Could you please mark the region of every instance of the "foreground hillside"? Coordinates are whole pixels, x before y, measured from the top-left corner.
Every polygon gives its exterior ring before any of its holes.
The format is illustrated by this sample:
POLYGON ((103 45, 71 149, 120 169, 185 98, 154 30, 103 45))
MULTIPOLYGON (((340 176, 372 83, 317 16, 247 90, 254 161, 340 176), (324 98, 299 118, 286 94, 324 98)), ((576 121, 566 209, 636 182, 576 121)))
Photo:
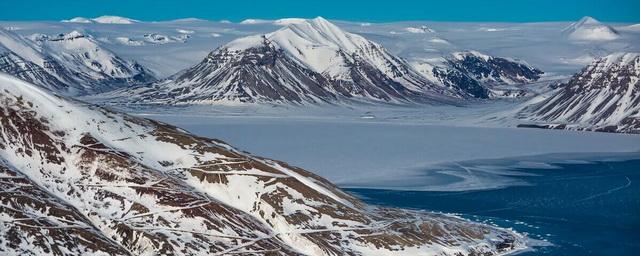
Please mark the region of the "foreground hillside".
POLYGON ((222 255, 235 254, 266 255, 405 255, 428 254, 453 255, 492 255, 523 248, 522 238, 513 232, 444 215, 367 206, 318 176, 285 163, 243 153, 220 141, 198 137, 175 127, 149 120, 136 118, 60 97, 2 73, 0 77, 1 103, 0 151, 3 193, 0 193, 0 214, 2 222, 0 251, 10 254, 35 254, 48 253, 68 254, 91 253, 150 255, 158 253, 184 255, 222 255))

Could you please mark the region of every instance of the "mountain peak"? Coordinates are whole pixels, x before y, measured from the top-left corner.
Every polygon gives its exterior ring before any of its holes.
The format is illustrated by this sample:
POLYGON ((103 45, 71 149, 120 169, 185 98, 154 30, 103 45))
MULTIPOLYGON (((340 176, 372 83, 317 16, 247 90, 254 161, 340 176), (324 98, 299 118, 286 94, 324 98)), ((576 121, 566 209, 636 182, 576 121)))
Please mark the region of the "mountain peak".
MULTIPOLYGON (((330 23, 329 21, 324 18, 320 16, 317 17, 312 19, 298 18, 283 18, 273 21, 273 24, 285 26, 292 25, 292 24, 309 23, 309 22, 318 24, 325 23, 330 23)), ((266 23, 266 20, 262 20, 265 21, 266 23)))
POLYGON ((269 41, 273 42, 280 46, 289 44, 294 45, 299 48, 304 45, 311 44, 321 46, 330 46, 336 48, 346 48, 353 51, 353 44, 349 39, 355 37, 361 37, 344 31, 340 28, 322 17, 318 17, 313 19, 286 19, 291 22, 282 22, 281 24, 286 26, 273 32, 262 35, 257 35, 237 39, 222 47, 232 50, 244 50, 261 46, 264 42, 265 37, 269 41))
POLYGON ((603 41, 614 40, 619 37, 618 32, 613 28, 600 22, 592 17, 586 16, 578 21, 573 23, 561 31, 570 39, 574 40, 587 41, 603 41))
POLYGON ((596 24, 601 24, 600 21, 599 21, 594 18, 590 16, 584 16, 584 17, 580 19, 577 23, 578 24, 587 24, 591 25, 596 24))
POLYGON ((279 50, 283 50, 303 65, 319 73, 323 73, 333 66, 335 68, 337 63, 333 63, 337 53, 340 52, 351 54, 373 43, 358 35, 352 34, 344 31, 336 25, 321 17, 292 23, 280 29, 264 35, 258 35, 241 38, 233 41, 221 48, 233 51, 241 51, 253 48, 261 47, 267 43, 279 50))
POLYGON ((365 39, 360 36, 349 33, 343 30, 334 24, 321 17, 317 17, 317 18, 309 20, 305 22, 292 24, 272 34, 276 37, 283 36, 294 36, 310 43, 340 48, 349 52, 355 51, 357 47, 358 41, 364 41, 365 39), (291 30, 292 34, 287 30, 291 30))
POLYGON ((323 17, 322 16, 318 16, 315 18, 309 20, 312 21, 314 23, 320 24, 325 23, 325 24, 327 23, 333 25, 332 23, 323 17))

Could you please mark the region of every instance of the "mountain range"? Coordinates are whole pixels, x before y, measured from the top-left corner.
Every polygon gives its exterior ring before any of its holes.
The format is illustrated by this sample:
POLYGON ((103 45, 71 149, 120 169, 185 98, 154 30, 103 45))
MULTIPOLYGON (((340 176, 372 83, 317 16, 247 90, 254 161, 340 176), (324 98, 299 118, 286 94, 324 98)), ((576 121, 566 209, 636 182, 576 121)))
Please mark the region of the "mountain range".
POLYGON ((404 61, 392 55, 381 46, 358 35, 346 32, 321 17, 316 19, 290 24, 272 33, 241 38, 233 41, 213 51, 200 63, 166 80, 142 89, 138 88, 132 93, 144 101, 158 101, 188 103, 239 102, 257 102, 308 103, 334 102, 344 99, 351 99, 363 101, 379 101, 401 103, 413 102, 444 101, 449 97, 462 96, 455 92, 432 84, 414 70, 404 61))
POLYGON ((137 20, 124 17, 108 15, 98 17, 94 18, 91 19, 83 17, 77 17, 67 20, 63 20, 60 22, 73 23, 89 23, 112 24, 132 24, 141 22, 137 20))
POLYGON ((76 95, 91 94, 108 91, 122 87, 127 87, 137 83, 144 83, 154 80, 153 75, 143 67, 135 62, 124 60, 109 50, 103 47, 92 38, 78 31, 73 31, 66 34, 49 35, 41 34, 34 34, 26 38, 4 29, 0 29, 0 71, 15 75, 27 81, 66 95, 76 95))
MULTIPOLYGON (((257 103, 305 105, 310 104, 349 104, 353 103, 410 105, 441 104, 461 105, 470 102, 503 98, 529 97, 542 94, 525 103, 524 109, 515 116, 535 126, 571 127, 582 129, 633 132, 638 103, 631 96, 636 95, 632 86, 637 76, 630 64, 621 64, 630 70, 620 75, 616 65, 604 67, 600 60, 574 76, 570 81, 549 92, 528 87, 543 77, 543 72, 521 60, 494 56, 474 50, 455 51, 437 58, 405 60, 392 53, 380 44, 355 33, 347 32, 328 20, 319 17, 314 19, 283 19, 275 22, 277 30, 269 33, 241 37, 224 44, 211 52, 199 63, 165 79, 157 81, 148 70, 134 61, 126 60, 102 45, 101 41, 77 30, 67 33, 49 35, 36 33, 28 36, 21 36, 6 29, 0 30, 0 70, 63 95, 79 95, 88 100, 111 102, 169 104, 249 104, 257 103), (619 75, 625 76, 626 80, 613 81, 619 75), (603 100, 590 94, 602 94, 603 100)), ((585 17, 562 30, 562 34, 575 44, 598 44, 616 39, 619 34, 617 30, 590 17, 585 17)), ((187 37, 197 40, 193 30, 174 29, 174 31, 188 31, 187 37)), ((163 34, 151 32, 143 35, 161 35, 155 38, 169 38, 163 34)), ((606 58, 615 59, 625 53, 618 53, 606 58)), ((437 32, 429 29, 423 37, 437 32)), ((603 63, 615 63, 620 61, 610 60, 603 63)), ((116 19, 107 17, 103 21, 116 19)))
POLYGON ((437 104, 451 104, 459 99, 478 98, 483 99, 498 95, 493 89, 499 85, 530 82, 539 79, 542 72, 527 65, 502 58, 494 58, 475 52, 458 53, 448 61, 448 66, 427 71, 418 69, 402 59, 392 54, 382 46, 359 35, 347 32, 320 17, 310 20, 297 20, 272 33, 239 38, 214 50, 200 63, 160 82, 132 89, 121 90, 116 97, 142 102, 177 104, 272 103, 291 103, 300 104, 333 103, 349 101, 362 102, 379 102, 401 104, 426 103, 437 104))

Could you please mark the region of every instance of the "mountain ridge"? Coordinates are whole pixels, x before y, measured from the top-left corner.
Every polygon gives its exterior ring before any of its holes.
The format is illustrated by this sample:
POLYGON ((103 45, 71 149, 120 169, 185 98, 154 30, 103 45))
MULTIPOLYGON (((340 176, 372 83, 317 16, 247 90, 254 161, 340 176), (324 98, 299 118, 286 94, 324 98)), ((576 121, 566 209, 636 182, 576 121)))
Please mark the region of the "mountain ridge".
POLYGON ((5 55, 2 71, 7 72, 54 91, 67 95, 75 95, 102 92, 136 83, 141 83, 153 80, 153 75, 143 67, 135 62, 122 59, 114 53, 100 46, 96 41, 80 32, 75 30, 65 34, 59 34, 52 36, 41 34, 34 34, 27 39, 4 29, 0 29, 0 54, 5 55))
MULTIPOLYGON (((439 76, 449 80, 445 83, 431 80, 404 60, 391 54, 381 45, 356 34, 346 32, 324 18, 319 17, 311 20, 296 20, 273 32, 236 39, 214 50, 200 63, 158 83, 129 90, 121 90, 115 94, 104 96, 125 99, 130 98, 135 102, 146 103, 194 104, 281 103, 306 104, 355 102, 405 104, 458 104, 460 99, 477 98, 489 98, 492 92, 485 85, 475 81, 458 85, 460 81, 479 80, 466 74, 464 78, 454 77, 450 74, 439 72, 439 76)), ((533 75, 520 81, 530 81, 539 78, 540 71, 520 64, 514 64, 533 75)), ((505 60, 499 64, 510 68, 506 60, 492 57, 490 61, 505 60)))
POLYGON ((518 114, 522 117, 527 117, 531 120, 539 122, 546 128, 587 130, 636 133, 640 132, 640 54, 619 52, 601 58, 596 60, 574 75, 568 82, 558 85, 556 90, 547 96, 541 96, 533 99, 531 103, 518 114))

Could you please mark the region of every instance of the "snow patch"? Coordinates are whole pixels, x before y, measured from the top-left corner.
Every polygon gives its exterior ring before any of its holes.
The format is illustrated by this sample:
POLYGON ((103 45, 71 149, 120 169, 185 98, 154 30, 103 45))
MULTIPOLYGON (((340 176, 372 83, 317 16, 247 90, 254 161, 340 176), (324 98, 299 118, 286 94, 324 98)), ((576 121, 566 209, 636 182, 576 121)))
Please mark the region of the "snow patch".
POLYGON ((136 40, 126 37, 116 37, 115 40, 117 42, 124 45, 133 46, 144 46, 145 44, 145 42, 144 41, 136 40))
POLYGON ((270 23, 270 21, 269 20, 255 19, 246 19, 242 21, 241 20, 240 24, 249 25, 257 24, 261 24, 270 23))
POLYGON ((419 34, 432 33, 436 32, 434 30, 426 26, 422 26, 418 27, 408 27, 404 30, 410 33, 419 34))
POLYGON ((279 19, 273 22, 274 24, 278 25, 282 25, 284 26, 292 24, 297 24, 306 22, 306 19, 300 18, 282 18, 284 19, 279 19))
POLYGON ((439 44, 443 44, 450 45, 451 43, 447 40, 440 38, 433 38, 429 40, 429 42, 439 44))
POLYGON ((176 29, 177 32, 183 34, 194 34, 195 32, 196 31, 185 29, 176 29))
POLYGON ((60 22, 69 23, 93 23, 94 21, 90 19, 82 17, 77 17, 67 20, 63 20, 60 22))
POLYGON ((104 24, 132 24, 140 22, 140 21, 128 18, 118 16, 114 16, 104 15, 106 16, 102 16, 92 19, 94 22, 104 24))

